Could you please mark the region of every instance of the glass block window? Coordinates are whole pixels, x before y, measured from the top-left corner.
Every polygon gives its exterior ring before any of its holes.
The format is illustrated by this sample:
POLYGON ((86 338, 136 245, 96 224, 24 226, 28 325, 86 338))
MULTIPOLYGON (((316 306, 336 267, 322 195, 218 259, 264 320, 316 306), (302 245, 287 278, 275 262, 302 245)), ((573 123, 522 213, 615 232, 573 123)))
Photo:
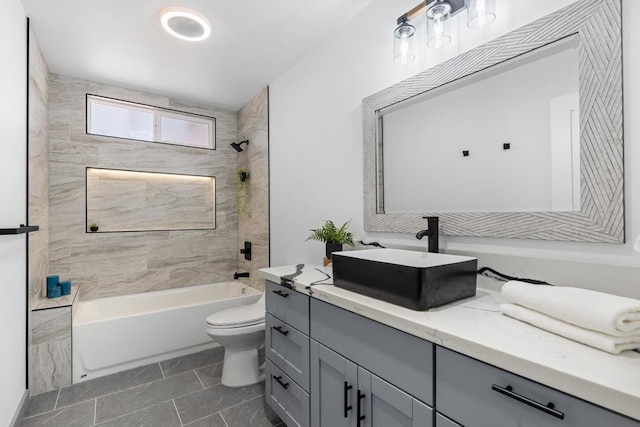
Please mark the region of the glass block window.
POLYGON ((215 149, 215 118, 139 104, 91 95, 87 95, 87 133, 96 135, 162 143, 181 145, 209 149, 215 149))

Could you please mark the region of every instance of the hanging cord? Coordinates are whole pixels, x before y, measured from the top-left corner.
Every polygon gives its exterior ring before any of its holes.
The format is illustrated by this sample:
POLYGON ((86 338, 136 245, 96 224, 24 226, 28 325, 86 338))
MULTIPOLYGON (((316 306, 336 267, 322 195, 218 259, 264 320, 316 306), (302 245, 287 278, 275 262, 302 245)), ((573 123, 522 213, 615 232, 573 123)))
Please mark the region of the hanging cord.
POLYGON ((315 268, 315 270, 321 273, 326 277, 322 279, 314 281, 304 288, 307 290, 310 290, 310 294, 312 294, 311 288, 316 285, 323 284, 324 281, 331 279, 331 275, 330 275, 323 271, 318 268, 315 268))
POLYGON ((481 267, 477 272, 477 274, 503 281, 514 280, 531 284, 536 285, 542 285, 555 286, 544 281, 533 279, 513 277, 499 272, 489 267, 481 267), (488 271, 491 274, 487 274, 488 271))
POLYGON ((380 243, 376 241, 369 243, 365 243, 365 242, 361 240, 357 242, 364 246, 372 246, 380 248, 384 248, 386 247, 380 244, 380 243))

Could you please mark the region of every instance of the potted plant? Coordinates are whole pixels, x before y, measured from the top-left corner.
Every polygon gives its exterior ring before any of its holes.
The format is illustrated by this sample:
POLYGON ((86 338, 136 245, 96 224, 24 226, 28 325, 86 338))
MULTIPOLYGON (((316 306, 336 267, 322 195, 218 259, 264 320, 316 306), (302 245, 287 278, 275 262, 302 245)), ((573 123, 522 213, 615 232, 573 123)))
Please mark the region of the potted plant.
POLYGON ((237 210, 239 214, 246 217, 250 217, 249 201, 250 179, 250 173, 247 169, 239 168, 237 175, 236 186, 236 190, 237 210))
POLYGON ((326 258, 330 260, 333 252, 340 251, 343 249, 343 245, 346 244, 354 246, 353 237, 352 233, 348 231, 348 226, 350 221, 345 222, 339 229, 331 220, 326 220, 321 228, 315 229, 311 229, 312 234, 306 240, 317 240, 326 244, 326 258))
POLYGON ((97 224, 95 222, 91 224, 90 227, 91 232, 97 232, 99 228, 97 224))

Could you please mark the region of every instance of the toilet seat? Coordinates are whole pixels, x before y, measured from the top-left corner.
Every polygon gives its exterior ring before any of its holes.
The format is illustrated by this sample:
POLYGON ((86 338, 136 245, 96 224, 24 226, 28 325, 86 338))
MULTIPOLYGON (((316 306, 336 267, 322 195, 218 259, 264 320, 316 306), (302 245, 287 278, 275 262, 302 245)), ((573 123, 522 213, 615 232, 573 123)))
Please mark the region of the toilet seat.
POLYGON ((207 317, 207 328, 212 329, 219 329, 240 328, 263 324, 265 321, 265 308, 264 304, 255 303, 228 309, 214 313, 207 317))

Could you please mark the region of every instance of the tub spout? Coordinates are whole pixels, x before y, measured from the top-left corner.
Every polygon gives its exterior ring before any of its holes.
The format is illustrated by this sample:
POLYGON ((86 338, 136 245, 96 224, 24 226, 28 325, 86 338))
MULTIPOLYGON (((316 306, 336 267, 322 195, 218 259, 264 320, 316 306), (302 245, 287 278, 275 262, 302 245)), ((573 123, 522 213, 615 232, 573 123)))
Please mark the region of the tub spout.
POLYGON ((234 280, 238 280, 239 278, 246 277, 250 277, 250 273, 248 272, 241 273, 235 272, 234 275, 234 280))

